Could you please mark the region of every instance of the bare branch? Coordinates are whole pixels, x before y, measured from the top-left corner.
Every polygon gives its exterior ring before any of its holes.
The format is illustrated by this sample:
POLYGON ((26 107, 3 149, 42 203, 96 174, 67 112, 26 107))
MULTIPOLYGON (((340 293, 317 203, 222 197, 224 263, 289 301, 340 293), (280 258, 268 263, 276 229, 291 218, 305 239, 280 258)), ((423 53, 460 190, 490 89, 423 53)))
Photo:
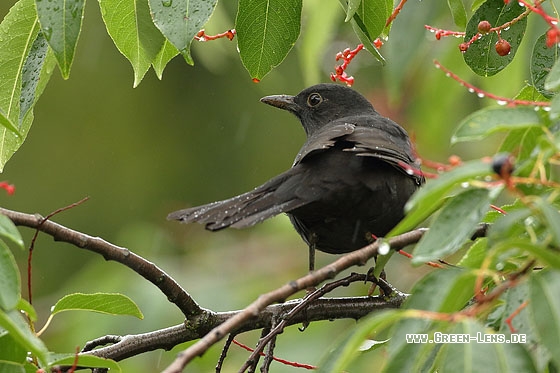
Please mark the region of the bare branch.
MULTIPOLYGON (((178 344, 201 338, 226 321, 246 311, 245 310, 237 311, 211 313, 209 318, 202 314, 182 324, 147 333, 122 336, 106 336, 87 343, 85 349, 90 354, 119 361, 142 353, 159 349, 169 350, 178 344), (97 347, 109 343, 114 343, 105 347, 93 349, 97 347)), ((363 297, 320 298, 316 300, 307 307, 305 312, 293 315, 286 325, 293 325, 308 322, 341 319, 359 319, 376 310, 399 307, 407 297, 394 297, 388 300, 381 297, 363 297)), ((273 320, 287 314, 301 303, 301 298, 280 304, 276 304, 266 307, 262 312, 239 325, 236 331, 240 333, 269 327, 273 324, 273 320)))

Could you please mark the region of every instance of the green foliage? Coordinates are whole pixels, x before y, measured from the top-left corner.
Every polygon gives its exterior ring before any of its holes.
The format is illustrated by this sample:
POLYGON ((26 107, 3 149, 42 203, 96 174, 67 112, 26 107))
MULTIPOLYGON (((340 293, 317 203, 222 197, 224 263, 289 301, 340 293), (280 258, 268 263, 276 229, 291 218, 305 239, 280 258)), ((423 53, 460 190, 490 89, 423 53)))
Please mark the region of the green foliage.
POLYGON ((474 231, 476 226, 485 214, 489 205, 492 201, 490 190, 484 189, 469 189, 456 195, 445 204, 435 217, 431 225, 431 229, 425 234, 414 249, 414 257, 412 262, 415 264, 420 264, 440 258, 454 253, 461 248, 465 241, 470 238, 474 231), (451 230, 455 233, 452 235, 448 234, 451 230))
POLYGON ((35 0, 36 10, 43 34, 56 58, 63 77, 67 79, 69 76, 70 70, 74 57, 76 47, 82 27, 82 22, 84 10, 85 0, 59 0, 61 1, 35 0))
POLYGON ((300 33, 300 23, 302 4, 302 0, 272 0, 264 2, 257 0, 240 0, 236 23, 236 29, 238 37, 238 46, 241 59, 251 78, 259 81, 276 66, 282 62, 295 43, 300 33))
MULTIPOLYGON (((455 126, 449 142, 476 148, 479 142, 502 134, 502 140, 495 153, 511 153, 514 166, 499 173, 499 158, 477 154, 477 158, 440 171, 406 204, 407 216, 388 236, 395 236, 425 224, 431 228, 413 250, 413 264, 444 258, 460 268, 432 271, 417 282, 404 308, 374 314, 343 335, 331 354, 325 354, 319 371, 342 371, 360 359, 368 359, 373 350, 382 349, 388 353, 384 371, 553 371, 560 367, 558 340, 560 333, 560 195, 558 173, 560 146, 560 69, 558 44, 550 45, 548 33, 526 33, 528 16, 542 23, 541 17, 515 1, 492 0, 471 2, 447 0, 448 20, 465 32, 464 42, 469 44, 462 61, 484 82, 497 82, 485 79, 497 74, 517 84, 518 96, 470 113, 455 126), (515 59, 524 58, 522 41, 530 48, 529 80, 511 75, 505 70, 515 59), (477 343, 481 336, 515 338, 523 333, 527 338, 527 343, 477 343), (477 340, 466 343, 448 343, 439 337, 452 334, 467 335, 477 340), (502 29, 473 39, 482 20, 502 29), (500 37, 510 42, 511 53, 500 57, 494 47, 500 37), (491 223, 485 236, 472 241, 471 236, 481 222, 491 223), (406 338, 413 333, 423 334, 435 343, 412 343, 406 338), (364 341, 386 341, 371 349, 363 349, 364 341), (508 318, 518 312, 515 332, 510 329, 508 318), (495 211, 490 211, 490 203, 505 203, 495 211)), ((36 104, 57 66, 64 80, 69 77, 83 25, 85 0, 18 0, 0 24, 0 170, 23 143, 31 127, 36 104)), ((160 80, 169 61, 180 54, 188 64, 195 64, 190 45, 213 14, 218 2, 213 0, 99 0, 103 23, 113 43, 130 63, 134 74, 133 87, 140 85, 151 66, 160 80)), ((327 34, 339 30, 329 22, 327 26, 311 16, 307 19, 313 26, 306 32, 301 0, 239 0, 235 25, 223 24, 223 30, 235 26, 239 58, 252 79, 261 80, 284 61, 304 31, 305 60, 313 60, 334 38, 327 34)), ((20 234, 9 219, 0 214, 0 311, 0 369, 26 371, 37 368, 25 360, 29 352, 37 366, 46 369, 58 364, 73 364, 74 353, 54 354, 33 328, 37 320, 35 308, 21 298, 21 274, 9 245, 24 248, 20 234)), ((349 23, 356 38, 380 63, 392 64, 372 42, 378 38, 386 39, 393 30, 387 20, 395 6, 391 0, 342 0, 337 26, 349 23)), ((124 295, 109 293, 64 295, 51 310, 51 317, 63 311, 78 310, 143 318, 138 306, 124 295)), ((121 370, 116 362, 82 356, 79 365, 121 370)), ((452 60, 460 53, 454 44, 446 58, 452 60)), ((421 31, 414 29, 404 34, 412 40, 421 31)), ((330 9, 316 13, 336 20, 330 9)), ((553 5, 544 9, 557 18, 553 5)), ((402 80, 410 71, 398 71, 402 80)), ((476 92, 481 97, 490 96, 481 90, 476 92)), ((429 105, 437 105, 437 100, 432 98, 429 105)), ((441 91, 437 99, 447 99, 441 91)))
MULTIPOLYGON (((162 34, 171 42, 183 56, 188 63, 192 65, 194 63, 190 54, 190 46, 195 35, 201 30, 212 14, 218 0, 202 0, 198 1, 180 0, 150 0, 149 2, 151 11, 153 15, 153 21, 162 34)), ((141 26, 145 30, 140 30, 140 35, 152 27, 148 12, 145 12, 140 19, 142 21, 141 26)), ((123 23, 123 28, 129 28, 131 23, 123 23)), ((131 7, 136 7, 136 1, 130 1, 131 7)), ((162 39, 160 45, 164 47, 162 39)), ((108 1, 107 2, 116 3, 115 1, 108 1)), ((149 34, 153 33, 150 29, 149 34)), ((149 35, 145 36, 149 39, 149 35)))
POLYGON ((470 141, 481 140, 487 137, 494 132, 515 130, 521 128, 533 127, 542 125, 540 116, 533 108, 527 107, 506 108, 496 107, 490 107, 478 111, 468 116, 460 123, 451 140, 452 144, 464 141, 470 141))
POLYGON ((44 37, 39 32, 39 24, 33 0, 20 0, 10 11, 0 25, 0 88, 0 111, 5 119, 0 121, 4 126, 0 128, 0 172, 8 160, 22 144, 33 121, 33 114, 32 107, 39 97, 46 85, 51 75, 53 62, 39 40, 44 37))
MULTIPOLYGON (((477 74, 483 76, 492 76, 503 70, 514 58, 525 32, 527 22, 526 18, 522 18, 500 32, 500 37, 508 41, 511 46, 511 52, 505 56, 499 56, 495 49, 495 45, 498 39, 498 33, 491 33, 483 35, 470 46, 463 56, 466 64, 477 74)), ((515 1, 505 2, 502 0, 488 0, 479 7, 470 19, 466 27, 465 42, 467 42, 478 33, 478 25, 480 21, 486 20, 493 26, 498 26, 511 21, 520 15, 526 9, 515 1)))
POLYGON ((137 305, 129 298, 121 294, 115 294, 101 293, 91 294, 74 293, 65 296, 58 301, 53 307, 50 314, 54 315, 60 312, 74 310, 80 310, 96 312, 114 315, 127 315, 136 317, 142 320, 143 316, 137 305))
POLYGON ((134 71, 134 81, 133 86, 137 86, 141 81, 162 48, 163 48, 165 39, 151 20, 150 15, 150 11, 147 2, 124 1, 120 2, 100 0, 99 3, 104 21, 108 32, 119 50, 130 62, 134 71))

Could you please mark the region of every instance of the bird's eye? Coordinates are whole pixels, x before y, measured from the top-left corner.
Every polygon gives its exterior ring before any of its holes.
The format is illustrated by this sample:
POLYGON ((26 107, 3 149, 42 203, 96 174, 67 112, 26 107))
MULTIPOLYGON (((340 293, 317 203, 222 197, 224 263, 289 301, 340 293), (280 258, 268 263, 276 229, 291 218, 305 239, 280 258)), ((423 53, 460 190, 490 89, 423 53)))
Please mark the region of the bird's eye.
POLYGON ((322 96, 318 93, 313 93, 308 96, 307 103, 310 107, 314 107, 320 104, 323 100, 322 96))

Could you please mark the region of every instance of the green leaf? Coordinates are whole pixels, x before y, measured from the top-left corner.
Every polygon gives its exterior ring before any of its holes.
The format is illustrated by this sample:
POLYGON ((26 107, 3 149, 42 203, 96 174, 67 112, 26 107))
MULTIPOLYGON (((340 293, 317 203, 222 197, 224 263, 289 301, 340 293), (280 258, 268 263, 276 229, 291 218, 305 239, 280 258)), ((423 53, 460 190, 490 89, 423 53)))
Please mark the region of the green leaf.
MULTIPOLYGON (((416 341, 414 342, 406 343, 389 358, 386 366, 384 366, 384 372, 431 372, 436 370, 432 368, 436 351, 439 349, 439 345, 429 343, 430 338, 426 338, 425 342, 416 341)), ((430 324, 430 328, 422 329, 423 334, 433 335, 435 331, 444 332, 450 327, 440 322, 438 323, 430 324)), ((413 320, 417 323, 421 320, 413 320)))
POLYGON ((84 11, 85 0, 35 0, 37 12, 42 31, 57 60, 62 75, 65 80, 69 77, 71 66, 73 61, 77 43, 81 30, 84 11))
POLYGON ((530 291, 529 308, 532 320, 542 343, 548 350, 556 366, 560 366, 560 345, 557 338, 560 334, 560 296, 560 270, 546 270, 530 276, 529 281, 530 291))
POLYGON ((466 27, 467 21, 467 16, 465 8, 462 0, 447 0, 448 5, 450 9, 455 25, 462 29, 466 27))
POLYGON ((508 237, 516 237, 525 233, 525 222, 528 217, 532 215, 532 211, 524 206, 523 207, 510 211, 496 220, 490 227, 487 233, 487 235, 490 245, 492 245, 508 237))
POLYGON ((474 269, 480 268, 483 262, 486 257, 488 248, 488 242, 486 237, 483 237, 476 240, 473 244, 467 251, 461 259, 456 266, 469 268, 474 269))
POLYGON ((560 269, 560 256, 555 251, 545 248, 540 245, 534 243, 525 238, 511 238, 503 241, 493 247, 496 256, 499 257, 500 253, 506 252, 510 253, 509 256, 513 256, 512 252, 518 251, 522 251, 530 254, 551 267, 560 269))
POLYGON ((548 75, 547 75, 545 79, 544 88, 547 90, 557 90, 560 86, 560 65, 559 61, 556 61, 548 75))
MULTIPOLYGON (((0 361, 7 361, 19 363, 21 364, 25 362, 27 354, 27 352, 22 346, 18 344, 10 334, 7 334, 0 336, 0 361)), ((1 369, 0 367, 0 372, 5 372, 1 369)))
MULTIPOLYGON (((508 28, 501 31, 501 37, 509 42, 511 47, 511 52, 505 56, 498 55, 495 49, 495 45, 498 38, 497 34, 494 32, 484 35, 479 39, 472 43, 468 49, 463 55, 466 64, 477 74, 483 76, 491 76, 496 74, 505 68, 513 59, 517 51, 525 32, 527 21, 526 17, 520 19, 508 28)), ((498 26, 510 21, 519 16, 525 9, 525 7, 520 6, 517 1, 511 1, 507 4, 502 0, 488 0, 479 7, 468 22, 464 41, 468 42, 474 35, 478 33, 478 25, 480 21, 487 20, 493 26, 498 26)))
POLYGON ((21 135, 18 129, 6 115, 0 110, 0 125, 12 132, 13 132, 13 134, 19 137, 21 135))
POLYGON ((299 35, 302 4, 302 0, 240 0, 236 20, 236 27, 239 53, 243 64, 253 80, 259 81, 276 66, 282 62, 295 43, 299 35))
POLYGON ((8 311, 15 309, 21 297, 20 292, 21 283, 20 276, 16 261, 11 252, 4 242, 0 240, 0 310, 8 311))
MULTIPOLYGON (((522 344, 516 343, 483 343, 472 341, 469 343, 444 343, 436 358, 436 362, 441 371, 445 372, 449 371, 460 372, 537 372, 529 354, 522 344)), ((468 335, 473 338, 493 337, 491 330, 484 328, 478 321, 471 319, 465 319, 446 332, 450 334, 455 334, 468 335)))
POLYGON ((346 10, 346 17, 345 22, 346 22, 350 21, 359 8, 362 3, 362 0, 348 0, 348 4, 346 10))
MULTIPOLYGON (((472 298, 476 279, 476 273, 452 268, 444 270, 432 272, 419 280, 414 286, 409 297, 402 308, 409 310, 423 310, 435 312, 455 312, 464 308, 468 301, 472 298)), ((407 342, 406 335, 413 333, 427 333, 437 326, 436 331, 442 331, 441 326, 445 325, 426 318, 422 318, 421 313, 414 318, 404 318, 397 323, 391 333, 391 340, 388 347, 389 358, 392 368, 387 371, 394 371, 394 364, 421 365, 420 356, 414 355, 418 361, 399 361, 398 357, 405 355, 410 351, 411 344, 407 342)), ((429 352, 424 351, 426 356, 429 352)), ((424 361, 427 356, 422 357, 424 361)), ((409 369, 405 371, 415 371, 409 369)))
POLYGON ((83 310, 115 315, 127 315, 136 317, 142 320, 143 316, 137 305, 128 297, 122 294, 108 293, 100 293, 88 294, 76 293, 67 295, 60 299, 53 307, 51 313, 54 315, 60 312, 72 310, 83 310))
POLYGON ((550 105, 550 110, 549 114, 551 119, 554 120, 560 118, 560 95, 558 94, 552 98, 550 105))
MULTIPOLYGON (((83 367, 94 368, 109 368, 111 371, 120 372, 122 371, 118 363, 113 360, 107 359, 102 358, 97 356, 85 354, 82 354, 78 356, 77 366, 83 367)), ((75 363, 76 355, 74 354, 49 354, 49 366, 71 366, 75 363)))
POLYGON ((386 61, 377 48, 373 44, 369 37, 364 33, 356 20, 352 18, 351 24, 353 29, 355 33, 358 37, 360 41, 364 46, 364 48, 368 51, 383 65, 385 65, 386 61))
POLYGON ((20 298, 19 302, 16 308, 26 314, 26 316, 30 321, 35 322, 37 321, 37 315, 36 311, 32 305, 26 300, 22 298, 20 298))
POLYGON ((25 350, 30 352, 39 359, 40 365, 47 366, 47 360, 48 350, 44 344, 30 329, 22 314, 17 310, 13 310, 6 312, 0 310, 0 327, 6 330, 15 342, 22 346, 25 350))
POLYGON ((455 196, 442 208, 433 221, 429 229, 414 249, 412 263, 415 264, 420 264, 442 258, 455 252, 462 247, 466 240, 470 238, 476 227, 488 209, 491 200, 489 190, 485 189, 469 189, 455 196))
POLYGON ((20 249, 25 249, 23 239, 19 231, 15 225, 6 215, 0 214, 0 237, 5 238, 3 239, 8 239, 17 245, 20 249))
POLYGON ((348 365, 356 356, 360 351, 360 347, 366 339, 368 339, 374 333, 378 333, 390 327, 403 316, 403 311, 399 310, 386 310, 375 314, 361 321, 347 334, 336 343, 335 349, 324 356, 323 360, 319 366, 318 372, 343 372, 348 365))
POLYGON ((161 80, 163 76, 163 72, 168 62, 172 60, 175 56, 179 54, 179 51, 168 41, 170 40, 165 39, 164 43, 157 55, 152 63, 155 72, 159 80, 161 80))
MULTIPOLYGON (((10 10, 0 25, 0 67, 0 111, 13 123, 19 123, 20 136, 4 127, 0 127, 0 172, 13 153, 21 146, 33 121, 32 110, 28 110, 20 121, 20 102, 22 98, 22 84, 24 69, 36 39, 39 31, 39 25, 33 0, 19 0, 10 10)), ((52 75, 52 68, 55 61, 47 55, 39 76, 35 91, 33 104, 35 103, 52 75)), ((25 96, 23 99, 25 108, 25 96)))
POLYGON ((489 163, 481 160, 473 160, 465 163, 445 173, 441 174, 438 178, 428 180, 427 184, 418 190, 407 203, 405 207, 407 213, 405 217, 386 237, 390 237, 404 233, 414 228, 421 223, 435 211, 439 208, 448 194, 460 184, 478 177, 483 177, 492 174, 493 172, 489 163))
POLYGON ((548 229, 547 230, 551 236, 553 245, 560 248, 560 214, 557 208, 552 205, 543 198, 535 198, 535 205, 540 212, 548 229))
POLYGON ((511 130, 503 141, 497 153, 511 153, 516 154, 516 162, 524 161, 530 158, 540 138, 544 134, 542 127, 531 127, 514 130, 511 130))
POLYGON ((204 26, 212 14, 217 3, 217 0, 200 0, 196 1, 184 0, 149 0, 150 9, 152 13, 153 21, 162 34, 176 47, 190 65, 194 64, 190 52, 190 46, 194 37, 204 26))
MULTIPOLYGON (((150 15, 150 9, 146 1, 126 0, 119 1, 105 0, 99 0, 103 19, 108 32, 118 49, 130 62, 134 71, 134 87, 138 86, 152 63, 162 48, 165 39, 154 25, 150 15)), ((160 7, 163 1, 157 0, 160 7)), ((176 4, 180 2, 178 0, 174 0, 176 4)))
POLYGON ((451 139, 451 143, 456 143, 466 141, 480 140, 495 132, 509 130, 538 126, 542 125, 539 114, 532 108, 519 106, 514 108, 504 107, 494 107, 482 109, 471 114, 462 121, 453 135, 451 139))
POLYGON ((33 43, 29 52, 22 70, 22 74, 20 106, 19 122, 21 123, 32 108, 40 94, 38 94, 38 87, 40 83, 40 76, 46 61, 48 50, 48 44, 43 33, 40 32, 33 43))
POLYGON ((3 372, 10 373, 25 373, 25 369, 23 365, 23 364, 5 361, 0 361, 0 372, 5 373, 3 372))
POLYGON ((453 312, 461 310, 473 296, 474 286, 476 278, 476 273, 474 272, 451 268, 432 272, 421 279, 414 286, 409 297, 403 306, 406 309, 417 309, 438 312, 453 312))
POLYGON ((560 49, 557 44, 549 48, 546 44, 546 33, 538 38, 534 45, 531 60, 531 77, 533 86, 543 95, 548 98, 552 97, 553 93, 545 88, 545 82, 549 73, 558 60, 560 49))
POLYGON ((392 9, 388 9, 387 2, 386 0, 363 0, 354 15, 354 19, 356 19, 357 23, 365 34, 369 37, 370 43, 378 37, 384 30, 387 19, 390 14, 392 9))

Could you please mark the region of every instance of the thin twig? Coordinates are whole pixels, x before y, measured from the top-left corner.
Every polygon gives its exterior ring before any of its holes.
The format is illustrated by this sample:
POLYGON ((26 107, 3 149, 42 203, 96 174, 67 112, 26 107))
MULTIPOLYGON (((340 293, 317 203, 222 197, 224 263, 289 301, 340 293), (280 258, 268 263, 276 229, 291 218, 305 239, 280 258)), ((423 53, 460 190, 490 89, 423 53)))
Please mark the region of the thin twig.
POLYGON ((348 276, 339 280, 328 283, 324 285, 320 288, 309 294, 295 307, 282 318, 282 320, 275 325, 270 332, 264 335, 259 341, 259 343, 245 363, 238 371, 243 372, 248 368, 250 363, 257 359, 262 353, 266 345, 267 345, 279 334, 283 332, 288 323, 295 315, 304 310, 314 301, 337 288, 343 286, 348 286, 350 283, 359 281, 361 282, 373 279, 365 274, 352 273, 348 276))

